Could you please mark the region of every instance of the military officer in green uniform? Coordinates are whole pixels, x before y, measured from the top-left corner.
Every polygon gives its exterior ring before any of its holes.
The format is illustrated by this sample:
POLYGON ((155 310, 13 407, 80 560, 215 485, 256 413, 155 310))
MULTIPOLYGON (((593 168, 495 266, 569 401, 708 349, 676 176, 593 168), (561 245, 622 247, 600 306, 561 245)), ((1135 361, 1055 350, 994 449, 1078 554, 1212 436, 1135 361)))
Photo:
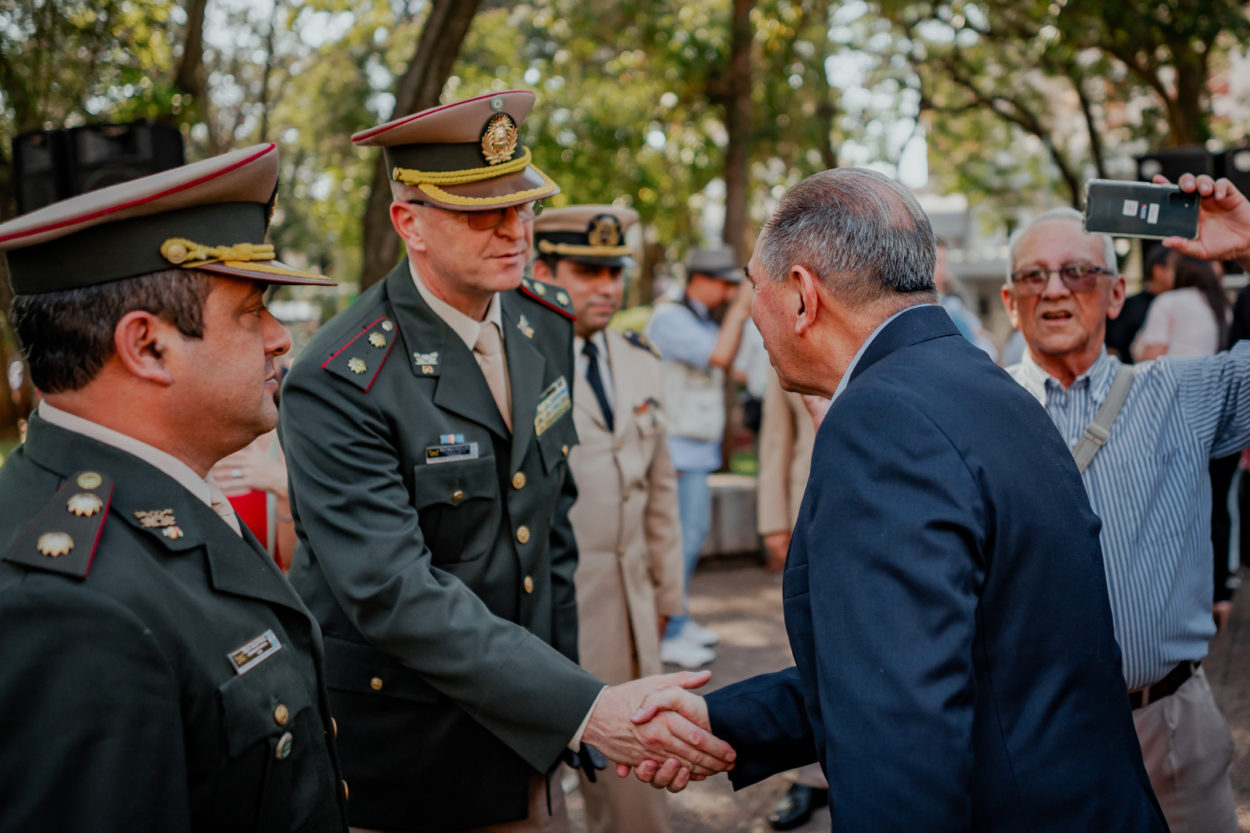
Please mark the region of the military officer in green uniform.
POLYGON ((316 623, 259 543, 239 523, 207 475, 213 463, 276 425, 274 357, 290 348, 289 336, 264 308, 263 291, 268 283, 331 283, 281 266, 264 240, 278 169, 276 148, 268 143, 76 197, 0 225, 0 239, 16 298, 11 316, 42 399, 24 442, 0 471, 0 790, 0 831, 212 831, 344 831, 346 794, 333 747, 334 726, 324 688, 321 637, 316 623))
POLYGON ((671 676, 609 688, 577 665, 576 549, 567 516, 576 494, 566 458, 578 440, 572 416, 572 315, 565 291, 524 278, 537 202, 559 190, 536 166, 517 134, 535 99, 529 92, 502 92, 426 110, 356 134, 353 142, 382 147, 393 181, 390 217, 408 255, 392 272, 318 332, 290 373, 284 388, 281 431, 299 540, 290 578, 320 622, 325 635, 330 696, 342 728, 341 751, 352 794, 349 822, 362 830, 406 831, 567 829, 561 792, 544 778, 567 751, 590 743, 615 760, 633 765, 661 747, 700 771, 724 768, 729 749, 682 718, 666 726, 633 727, 628 720, 646 690, 680 681, 700 685, 704 676, 671 676))

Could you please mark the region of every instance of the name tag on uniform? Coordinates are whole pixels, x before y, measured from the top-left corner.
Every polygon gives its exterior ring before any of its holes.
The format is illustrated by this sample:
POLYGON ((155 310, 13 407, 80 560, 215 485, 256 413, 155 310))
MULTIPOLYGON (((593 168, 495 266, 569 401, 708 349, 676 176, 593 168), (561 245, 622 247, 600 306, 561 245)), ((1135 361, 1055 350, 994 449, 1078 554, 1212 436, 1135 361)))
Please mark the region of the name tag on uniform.
POLYGON ((243 675, 282 648, 281 644, 272 629, 270 629, 227 654, 228 658, 238 675, 243 675))
POLYGON ((442 463, 460 460, 475 459, 479 457, 479 446, 477 442, 463 442, 463 435, 441 435, 439 439, 459 439, 459 442, 446 442, 441 444, 425 447, 426 464, 442 463))
POLYGON ((571 397, 569 387, 564 376, 560 377, 544 390, 540 397, 535 418, 535 432, 537 436, 542 434, 571 409, 571 397))

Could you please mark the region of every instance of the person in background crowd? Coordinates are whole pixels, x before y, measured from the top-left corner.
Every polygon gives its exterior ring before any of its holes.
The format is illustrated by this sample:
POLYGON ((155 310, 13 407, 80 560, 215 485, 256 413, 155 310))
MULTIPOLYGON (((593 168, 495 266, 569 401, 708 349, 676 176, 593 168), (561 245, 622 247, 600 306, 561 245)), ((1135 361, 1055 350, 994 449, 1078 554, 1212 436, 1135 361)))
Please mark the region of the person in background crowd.
POLYGON ((227 498, 242 522, 263 544, 275 562, 286 573, 296 545, 296 535, 289 505, 287 469, 275 429, 258 437, 246 447, 222 459, 212 470, 213 480, 227 498))
MULTIPOLYGON (((1212 615, 1211 501, 1206 481, 1209 461, 1250 445, 1250 344, 1213 357, 1179 361, 1165 358, 1130 371, 1104 349, 1105 321, 1117 315, 1124 300, 1124 278, 1118 274, 1111 239, 1083 232, 1080 212, 1056 208, 1019 230, 1011 241, 1011 272, 1001 295, 1013 323, 1023 332, 1030 351, 1010 373, 1043 405, 1073 453, 1087 454, 1083 476, 1092 506, 1102 522, 1101 539, 1109 594, 1135 725, 1147 771, 1173 832, 1218 833, 1237 830, 1236 810, 1228 774, 1234 744, 1200 665, 1216 627, 1212 615), (1107 437, 1101 447, 1080 442, 1097 416, 1107 437), (1128 384, 1119 412, 1099 415, 1101 408, 1128 384)), ((1182 190, 1203 193, 1198 240, 1167 239, 1164 244, 1184 254, 1206 258, 1240 257, 1250 264, 1250 203, 1227 181, 1186 175, 1178 182, 1182 190)))
POLYGON ((732 367, 749 313, 749 293, 739 290, 743 272, 731 248, 695 250, 687 263, 687 283, 681 301, 658 304, 647 327, 647 334, 662 356, 669 450, 678 478, 678 496, 685 570, 684 612, 670 619, 661 646, 661 660, 691 669, 712 662, 717 634, 689 617, 689 585, 711 523, 711 496, 708 475, 722 466, 721 446, 726 419, 724 403, 724 373, 732 367))
POLYGON ((346 793, 334 748, 335 727, 326 696, 320 630, 293 590, 208 476, 212 464, 275 426, 276 358, 290 349, 290 337, 265 307, 266 284, 333 282, 284 267, 264 240, 280 167, 276 147, 267 143, 73 197, 0 225, 0 241, 16 297, 11 318, 42 398, 25 441, 0 470, 0 780, 0 830, 46 833, 176 831, 211 833, 339 833, 346 830, 346 793))
POLYGON ((644 693, 674 684, 701 685, 707 674, 678 674, 608 687, 577 665, 576 543, 567 517, 577 492, 566 461, 577 440, 573 414, 573 315, 567 291, 526 278, 536 201, 560 190, 532 161, 518 134, 534 102, 533 93, 509 90, 404 116, 354 135, 356 145, 381 147, 392 178, 391 222, 407 253, 403 262, 315 335, 289 373, 283 391, 281 428, 299 542, 290 576, 324 630, 330 697, 342 729, 341 756, 353 789, 348 818, 355 827, 389 831, 560 831, 569 827, 561 789, 548 787, 548 775, 568 756, 589 766, 588 744, 617 762, 637 763, 644 752, 670 751, 687 777, 728 767, 733 751, 684 718, 639 729, 628 722, 644 693))
MULTIPOLYGON (((660 639, 668 619, 682 611, 683 568, 675 472, 668 456, 660 358, 637 332, 618 333, 606 327, 621 306, 630 251, 624 236, 639 216, 633 210, 607 205, 582 205, 546 211, 534 221, 535 247, 534 277, 566 291, 575 316, 573 414, 579 442, 569 455, 569 467, 578 485, 578 499, 568 514, 580 553, 574 582, 577 589, 580 661, 585 669, 610 685, 661 672, 660 639)), ((589 833, 666 833, 672 829, 665 795, 641 783, 608 776, 592 779, 580 772, 589 833)))
POLYGON ((1133 358, 1139 362, 1151 360, 1163 355, 1177 357, 1210 356, 1229 346, 1227 337, 1231 316, 1231 306, 1224 292, 1220 276, 1209 262, 1177 255, 1172 260, 1173 288, 1156 295, 1149 308, 1146 318, 1133 343, 1133 358))
POLYGON ((1143 290, 1126 298, 1118 316, 1107 319, 1105 341, 1108 351, 1126 363, 1133 364, 1132 345, 1145 320, 1150 306, 1155 297, 1171 289, 1174 284, 1174 262, 1177 252, 1160 244, 1149 248, 1144 258, 1143 271, 1143 290))

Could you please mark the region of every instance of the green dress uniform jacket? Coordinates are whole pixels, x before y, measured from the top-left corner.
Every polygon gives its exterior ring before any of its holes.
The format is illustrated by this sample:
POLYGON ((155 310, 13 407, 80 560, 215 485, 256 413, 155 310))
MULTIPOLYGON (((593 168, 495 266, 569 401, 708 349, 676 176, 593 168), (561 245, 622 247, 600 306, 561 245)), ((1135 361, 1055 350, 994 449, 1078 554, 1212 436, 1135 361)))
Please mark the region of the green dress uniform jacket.
POLYGON ((381 830, 449 831, 526 817, 530 776, 551 769, 585 717, 603 685, 576 665, 578 632, 573 576, 578 555, 566 514, 577 496, 566 458, 577 439, 572 416, 571 318, 557 288, 527 280, 522 289, 499 294, 512 402, 513 433, 509 434, 470 348, 425 304, 405 261, 318 332, 284 382, 281 427, 299 539, 291 579, 325 631, 330 694, 342 731, 340 748, 352 795, 349 813, 352 825, 381 830))
POLYGON ((47 423, 35 415, 26 441, 0 471, 0 717, 0 831, 100 832, 344 831, 347 821, 323 680, 321 634, 300 600, 250 533, 241 538, 207 506, 166 475, 133 455, 47 423))

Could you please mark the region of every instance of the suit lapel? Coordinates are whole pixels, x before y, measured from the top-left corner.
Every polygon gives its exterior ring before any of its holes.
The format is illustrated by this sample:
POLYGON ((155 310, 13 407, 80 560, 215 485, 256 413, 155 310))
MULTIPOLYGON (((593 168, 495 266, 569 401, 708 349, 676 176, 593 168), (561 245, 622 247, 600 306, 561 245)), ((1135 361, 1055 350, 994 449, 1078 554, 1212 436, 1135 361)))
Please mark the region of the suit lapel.
POLYGON ((608 364, 612 379, 614 419, 614 437, 622 437, 629 421, 627 418, 635 402, 631 389, 632 379, 627 377, 627 369, 630 365, 626 351, 632 349, 616 331, 605 330, 605 342, 607 350, 608 364))
POLYGON ((519 316, 511 306, 515 293, 500 293, 500 299, 505 340, 504 344, 510 382, 512 405, 512 437, 510 471, 519 470, 526 451, 534 435, 535 427, 534 422, 543 386, 546 370, 544 357, 521 332, 518 326, 519 316))
MULTIPOLYGON (((506 440, 509 432, 495 404, 484 376, 472 352, 456 334, 424 301, 413 282, 407 261, 403 260, 386 278, 387 294, 408 351, 420 354, 437 353, 438 359, 433 401, 440 408, 482 425, 506 440)), ((417 372, 411 354, 404 359, 417 372)))
POLYGON ((959 332, 943 307, 930 304, 924 304, 906 309, 880 331, 856 364, 848 384, 852 383, 871 366, 890 354, 906 347, 935 338, 952 335, 958 336, 959 332))

